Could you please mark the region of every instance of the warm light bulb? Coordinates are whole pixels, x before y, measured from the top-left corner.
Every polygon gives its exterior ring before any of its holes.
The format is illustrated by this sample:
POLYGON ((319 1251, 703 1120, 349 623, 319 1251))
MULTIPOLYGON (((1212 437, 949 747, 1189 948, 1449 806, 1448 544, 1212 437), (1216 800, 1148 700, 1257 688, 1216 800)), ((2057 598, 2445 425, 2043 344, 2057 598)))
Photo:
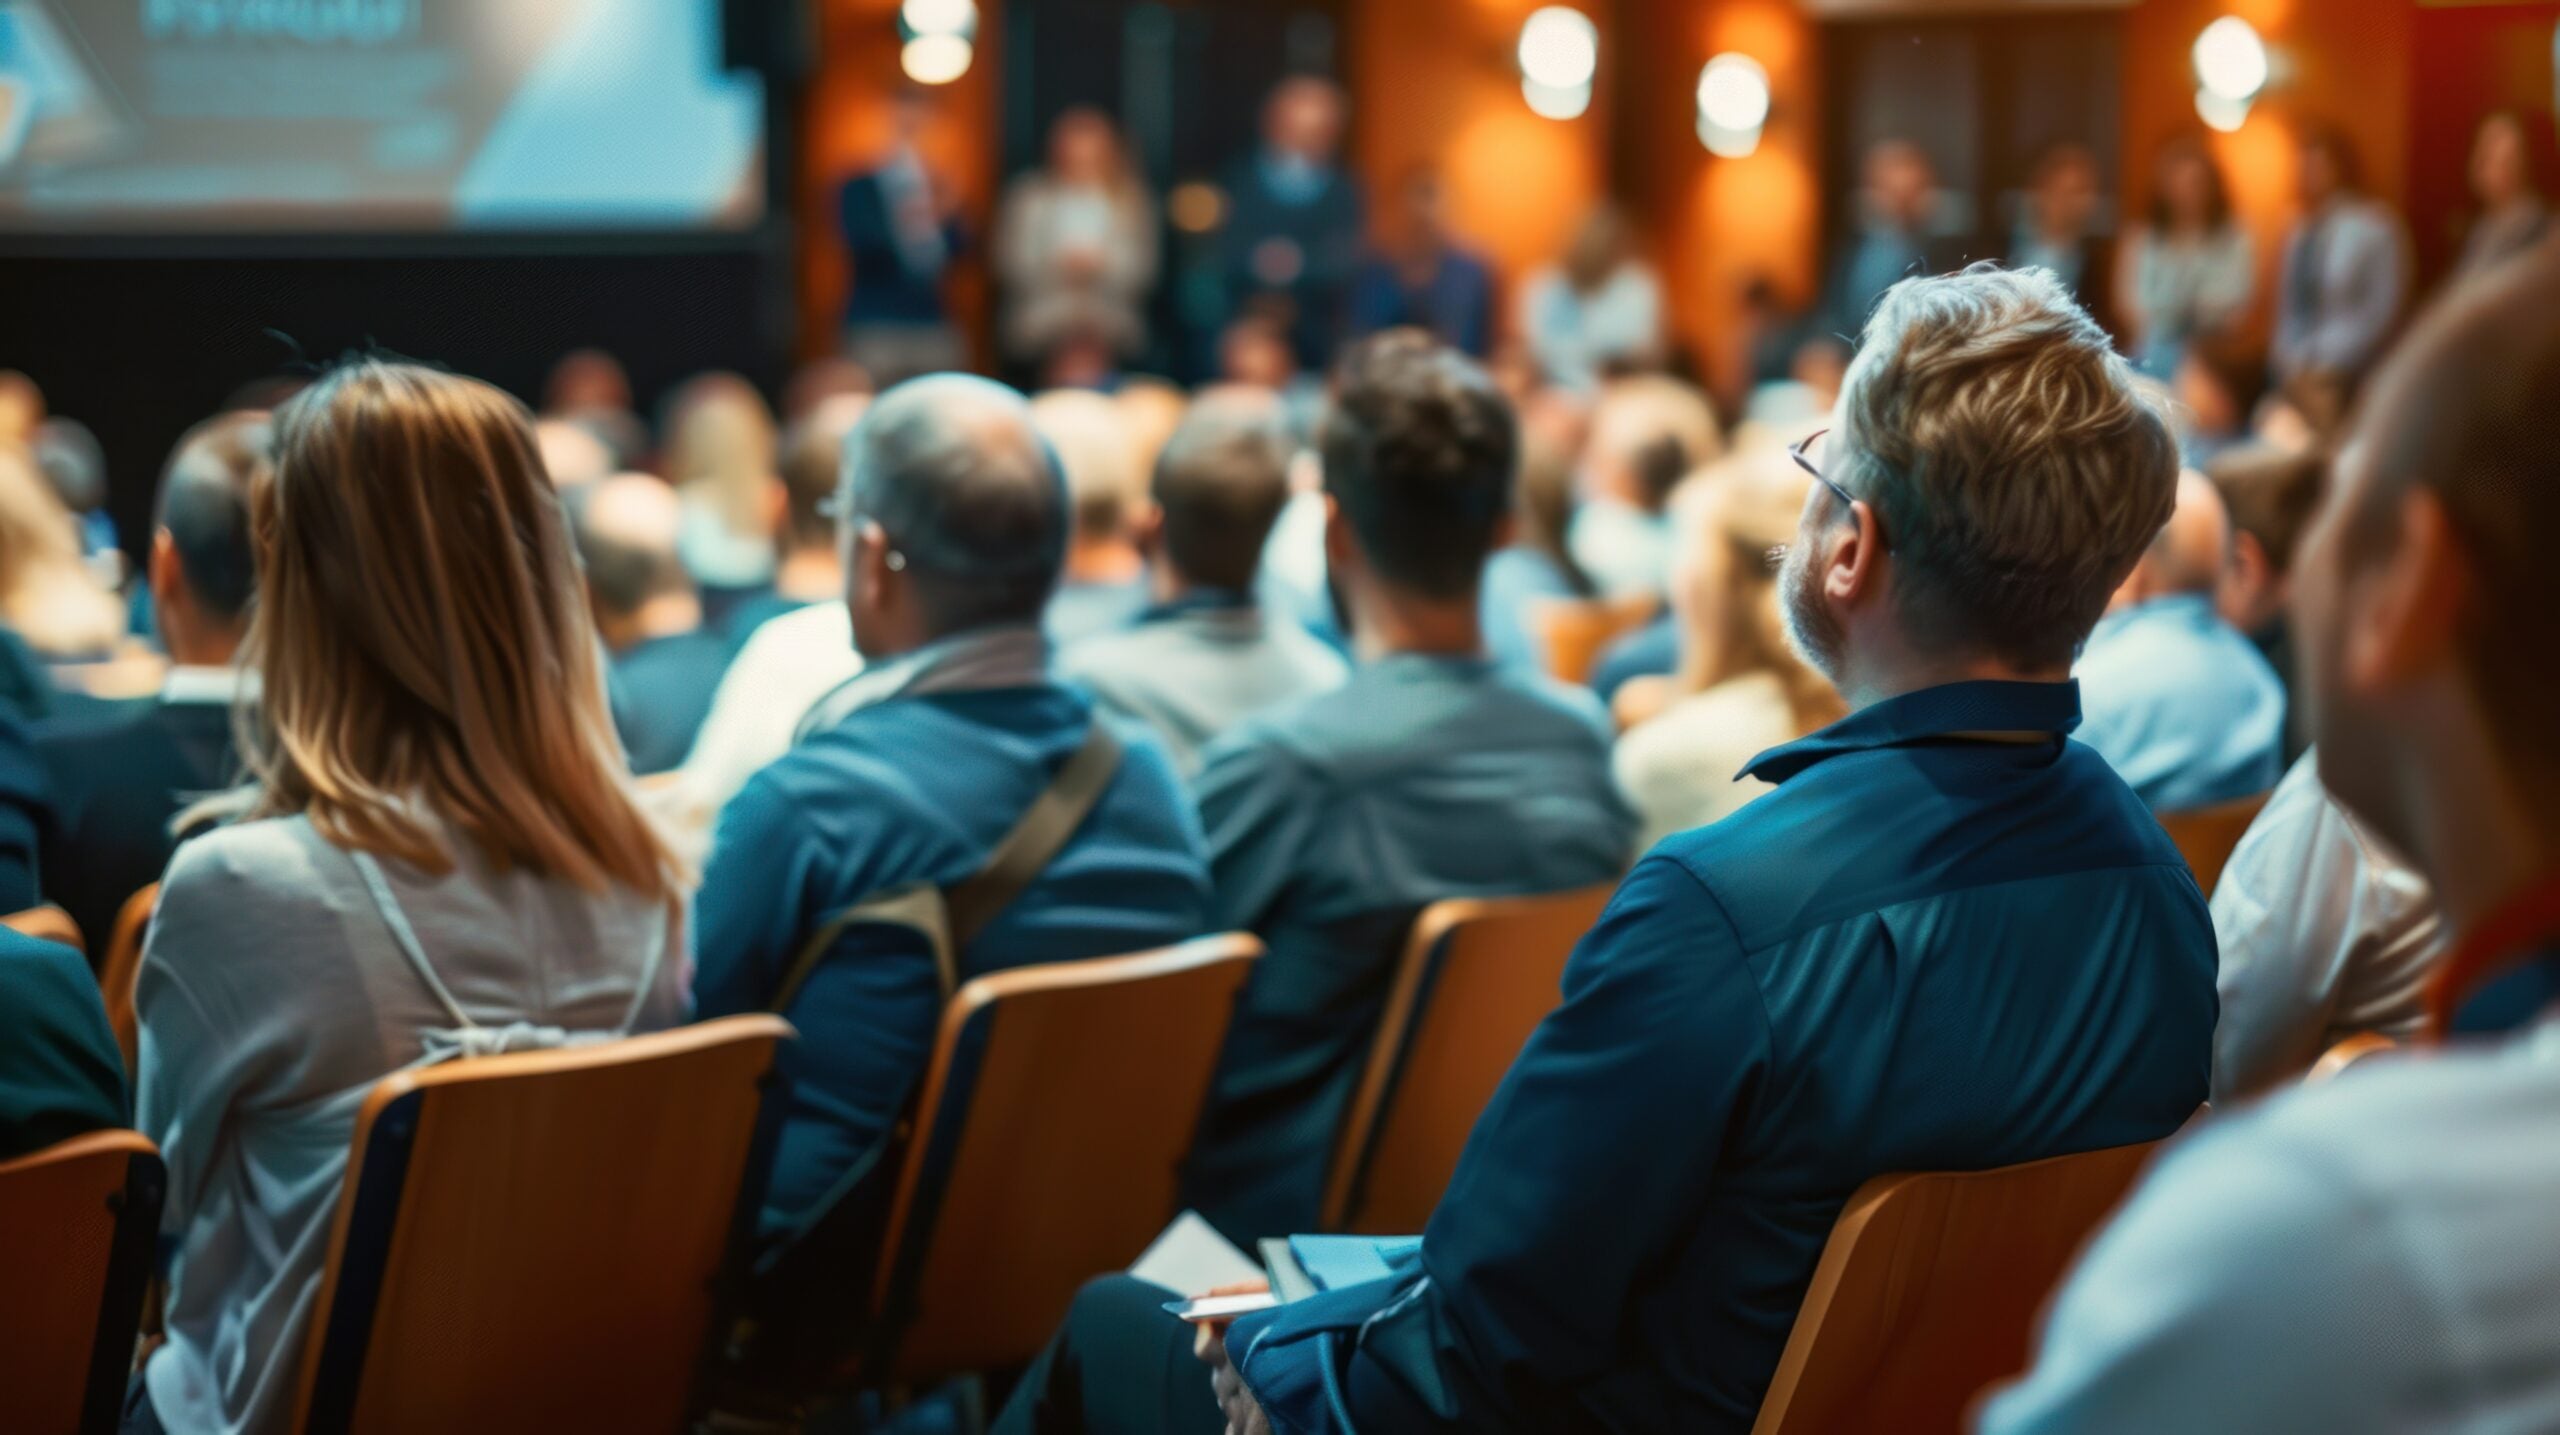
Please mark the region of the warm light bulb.
POLYGON ((1543 84, 1533 79, 1524 79, 1522 85, 1524 98, 1532 111, 1542 117, 1555 120, 1571 120, 1579 117, 1587 111, 1592 98, 1592 87, 1588 82, 1570 86, 1556 86, 1543 84))
POLYGON ((2196 106, 2199 117, 2212 129, 2225 133, 2235 132, 2242 128, 2249 116, 2252 107, 2250 100, 2231 98, 2219 95, 2201 87, 2196 94, 2196 106))
POLYGON ((2267 50, 2257 31, 2244 19, 2228 15, 2208 25, 2198 37, 2192 54, 2201 88, 2221 100, 2246 102, 2258 96, 2268 82, 2270 66, 2267 50))
POLYGON ((1766 70, 1755 60, 1739 53, 1725 53, 1712 58, 1702 70, 1695 93, 1700 119, 1720 130, 1736 132, 1757 131, 1767 122, 1772 97, 1766 70))
POLYGON ((1550 91, 1587 90, 1596 75, 1599 40, 1597 28, 1588 16, 1568 6, 1554 5, 1534 11, 1523 24, 1518 45, 1518 62, 1526 81, 1550 91))
POLYGON ((904 0, 900 12, 901 22, 910 36, 953 35, 967 36, 974 33, 978 16, 975 0, 904 0))
POLYGON ((909 79, 920 85, 942 85, 958 79, 969 69, 974 57, 973 47, 970 41, 957 35, 944 33, 921 35, 906 42, 901 53, 902 70, 909 79))

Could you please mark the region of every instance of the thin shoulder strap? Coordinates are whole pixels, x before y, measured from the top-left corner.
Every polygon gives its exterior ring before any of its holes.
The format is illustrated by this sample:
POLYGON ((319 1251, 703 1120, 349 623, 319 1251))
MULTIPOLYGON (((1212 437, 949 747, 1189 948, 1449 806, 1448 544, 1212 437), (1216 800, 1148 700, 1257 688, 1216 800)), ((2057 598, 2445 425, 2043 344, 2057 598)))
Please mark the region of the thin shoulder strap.
POLYGON ((367 851, 348 848, 348 853, 393 939, 394 944, 459 1027, 468 1030, 478 1026, 460 1006, 431 965, 402 905, 399 903, 376 859, 367 851))
POLYGON ((799 949, 768 1004, 770 1012, 785 1013, 826 953, 850 926, 865 924, 901 926, 922 933, 931 948, 945 1001, 957 990, 957 955, 1046 869, 1090 813, 1117 770, 1122 748, 1097 716, 1080 744, 976 873, 945 890, 921 883, 887 890, 845 909, 820 926, 799 949))
POLYGON ((1091 721, 1084 739, 976 873, 951 887, 946 896, 954 949, 963 951, 1049 866, 1080 827, 1111 782, 1121 759, 1121 747, 1098 715, 1091 721))

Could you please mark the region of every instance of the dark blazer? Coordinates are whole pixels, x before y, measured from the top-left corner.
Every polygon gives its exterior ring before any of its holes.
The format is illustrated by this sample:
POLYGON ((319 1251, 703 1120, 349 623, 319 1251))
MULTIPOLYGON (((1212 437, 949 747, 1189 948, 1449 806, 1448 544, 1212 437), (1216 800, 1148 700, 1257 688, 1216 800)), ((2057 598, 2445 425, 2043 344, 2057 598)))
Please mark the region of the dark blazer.
POLYGON ((41 884, 46 897, 64 907, 79 924, 93 955, 101 953, 121 906, 135 891, 158 880, 178 842, 168 830, 174 817, 196 798, 231 787, 241 776, 227 703, 207 701, 136 703, 126 715, 100 726, 46 726, 34 740, 50 786, 54 816, 41 842, 41 884))
POLYGON ((0 1161, 20 1156, 87 1132, 127 1125, 131 1117, 123 1059, 110 1029, 97 984, 75 951, 0 927, 0 1161))
MULTIPOLYGON (((887 191, 877 170, 851 176, 838 190, 839 227, 852 273, 845 315, 846 323, 939 324, 947 318, 941 291, 942 271, 915 269, 900 245, 887 191)), ((960 249, 963 235, 956 225, 944 224, 946 258, 960 249)))

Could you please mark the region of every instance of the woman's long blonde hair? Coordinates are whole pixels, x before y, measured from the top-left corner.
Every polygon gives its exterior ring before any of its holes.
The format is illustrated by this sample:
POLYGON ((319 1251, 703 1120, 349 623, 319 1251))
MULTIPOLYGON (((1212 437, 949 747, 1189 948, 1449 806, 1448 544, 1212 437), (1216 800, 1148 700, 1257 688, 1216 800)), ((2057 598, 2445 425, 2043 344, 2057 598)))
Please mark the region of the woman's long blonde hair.
POLYGON ((241 733, 253 785, 243 805, 249 818, 303 813, 328 840, 442 874, 455 856, 417 809, 433 814, 503 870, 520 866, 598 893, 615 884, 647 897, 671 900, 682 878, 669 846, 635 802, 612 725, 573 550, 523 408, 488 384, 412 365, 365 358, 344 364, 282 407, 275 416, 275 469, 249 496, 260 575, 244 660, 262 674, 261 719, 241 733))
POLYGON ((41 655, 51 658, 101 657, 115 648, 127 629, 124 606, 93 577, 81 558, 77 522, 46 482, 32 458, 12 444, 0 443, 0 618, 41 655))
POLYGON ((743 536, 771 533, 778 462, 778 436, 771 410, 751 384, 738 374, 715 371, 688 380, 668 402, 663 468, 666 479, 685 494, 708 503, 731 532, 743 536))
POLYGON ((1797 656, 1786 635, 1773 551, 1794 540, 1810 482, 1780 448, 1727 458, 1693 475, 1677 492, 1672 510, 1681 546, 1674 573, 1672 601, 1681 631, 1681 660, 1673 684, 1681 694, 1693 694, 1749 673, 1766 672, 1779 681, 1801 733, 1817 730, 1844 715, 1844 705, 1832 685, 1797 656))

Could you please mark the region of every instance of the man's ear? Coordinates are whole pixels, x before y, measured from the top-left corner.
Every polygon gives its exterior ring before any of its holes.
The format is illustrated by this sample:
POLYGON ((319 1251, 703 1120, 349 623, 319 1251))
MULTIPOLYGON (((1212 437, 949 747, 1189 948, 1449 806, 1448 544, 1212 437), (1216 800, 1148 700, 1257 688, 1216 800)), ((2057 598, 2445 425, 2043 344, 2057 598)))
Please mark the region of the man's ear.
POLYGON ((2400 500, 2394 541, 2342 585, 2343 677, 2350 693, 2370 694, 2402 686, 2451 660, 2461 614, 2473 591, 2466 554, 2439 497, 2430 489, 2416 486, 2400 500))
POLYGON ((1820 558, 1823 592, 1841 606, 1856 606, 1882 589, 1883 553, 1880 528, 1871 504, 1862 499, 1852 503, 1851 523, 1833 526, 1823 535, 1820 558))
POLYGON ((185 590, 184 572, 171 534, 165 527, 155 531, 146 563, 146 579, 156 611, 166 612, 177 602, 182 602, 185 590))
POLYGON ((1131 540, 1142 556, 1152 562, 1161 557, 1163 540, 1164 514, 1161 505, 1151 501, 1141 505, 1133 516, 1130 525, 1131 540))
POLYGON ((1359 561, 1358 549, 1350 524, 1333 495, 1327 493, 1323 498, 1325 516, 1324 533, 1325 550, 1328 566, 1337 571, 1357 565, 1359 561))
POLYGON ((765 531, 781 534, 789 520, 790 496, 788 487, 778 479, 768 478, 763 495, 765 531))

